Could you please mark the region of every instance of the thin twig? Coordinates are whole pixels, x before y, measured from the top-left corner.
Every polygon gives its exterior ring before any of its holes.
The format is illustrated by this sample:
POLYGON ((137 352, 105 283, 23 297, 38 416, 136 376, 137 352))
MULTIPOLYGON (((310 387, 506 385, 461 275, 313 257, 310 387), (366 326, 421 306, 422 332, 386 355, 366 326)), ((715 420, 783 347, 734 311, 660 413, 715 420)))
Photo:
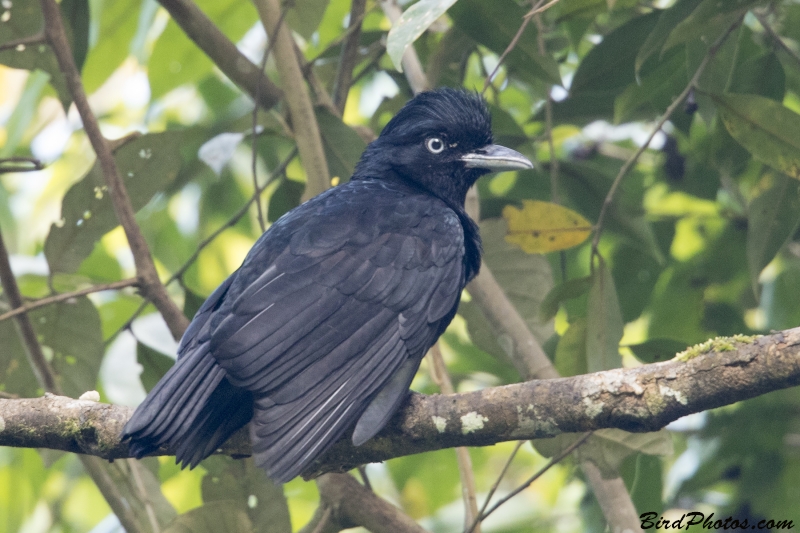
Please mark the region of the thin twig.
MULTIPOLYGON (((530 18, 543 12, 550 8, 561 0, 552 0, 543 6, 535 7, 529 12, 525 16, 525 18, 530 18)), ((543 3, 540 0, 539 4, 543 3)))
MULTIPOLYGON (((253 194, 243 206, 221 226, 200 243, 190 257, 186 260, 182 266, 178 268, 164 284, 167 285, 179 280, 197 259, 204 248, 211 244, 215 239, 227 229, 234 225, 248 212, 253 202, 256 201, 272 181, 284 175, 287 167, 297 154, 297 147, 295 146, 288 155, 276 168, 263 186, 256 189, 253 194)), ((128 320, 106 339, 105 344, 107 346, 123 331, 128 330, 131 326, 133 322, 143 311, 149 303, 146 299, 140 305, 134 312, 128 320)))
MULTIPOLYGON (((54 373, 48 364, 37 338, 35 331, 28 315, 24 312, 17 313, 15 322, 23 347, 32 369, 38 381, 47 393, 62 394, 54 373)), ((12 309, 24 308, 21 292, 11 269, 8 252, 0 231, 0 282, 7 299, 12 309)))
POLYGON ((752 11, 753 14, 762 26, 766 32, 778 46, 782 50, 785 52, 800 66, 800 56, 784 42, 780 35, 778 35, 768 22, 763 14, 752 11))
POLYGON ((36 158, 26 157, 16 157, 0 158, 0 174, 40 171, 45 168, 43 163, 36 158))
POLYGON ((569 455, 586 441, 592 434, 592 432, 588 432, 554 457, 542 468, 518 487, 502 498, 486 512, 481 514, 478 521, 472 525, 470 529, 466 530, 466 533, 472 533, 477 525, 477 522, 481 522, 485 519, 502 505, 524 490, 545 473, 552 467, 557 464, 569 455))
POLYGON ((690 80, 684 89, 666 110, 655 126, 646 140, 623 165, 613 182, 604 200, 595 228, 595 232, 592 242, 592 256, 597 256, 600 237, 603 231, 605 218, 612 203, 622 180, 627 174, 669 118, 682 103, 688 95, 695 87, 706 67, 730 34, 742 23, 743 17, 740 17, 721 35, 717 39, 711 46, 690 80))
MULTIPOLYGON (((550 162, 551 201, 556 204, 560 203, 560 198, 558 185, 559 163, 555 150, 552 132, 553 126, 553 102, 551 94, 552 88, 552 84, 548 84, 547 89, 547 97, 545 103, 545 134, 548 145, 550 162)), ((545 55, 546 51, 544 39, 544 34, 545 28, 541 18, 540 14, 536 13, 533 18, 537 26, 537 42, 538 50, 541 55, 545 55)))
POLYGON ((44 32, 41 32, 34 35, 20 38, 2 43, 0 46, 0 52, 10 49, 16 49, 21 46, 24 48, 26 46, 38 44, 45 44, 47 41, 44 32))
MULTIPOLYGON (((264 51, 259 70, 259 81, 256 85, 256 92, 252 115, 251 152, 251 169, 254 188, 257 192, 259 188, 257 174, 257 144, 258 130, 257 132, 260 94, 261 86, 261 78, 265 77, 264 72, 267 60, 271 52, 275 42, 274 38, 268 36, 268 44, 264 51)), ((266 221, 260 199, 254 197, 257 208, 257 216, 260 228, 262 233, 266 231, 266 221)), ((282 9, 281 15, 273 31, 269 35, 274 36, 279 28, 283 23, 286 13, 286 9, 282 9)))
MULTIPOLYGON (((455 447, 460 476, 465 510, 465 527, 477 520, 480 515, 478 511, 474 473, 471 458, 466 447, 455 447)), ((438 341, 431 348, 428 353, 431 363, 430 367, 431 375, 443 394, 454 394, 455 390, 443 359, 438 341)), ((473 529, 480 533, 480 526, 474 525, 473 529)))
POLYGON ((45 34, 58 63, 68 88, 82 121, 85 131, 98 158, 104 179, 107 185, 116 215, 125 232, 132 253, 144 296, 151 300, 161 313, 173 336, 179 338, 188 325, 188 321, 176 304, 170 298, 160 280, 147 243, 135 218, 135 212, 108 142, 103 136, 96 118, 90 107, 79 72, 73 58, 58 5, 54 0, 40 0, 45 23, 45 34))
POLYGON ((343 113, 349 92, 354 68, 358 60, 359 45, 361 34, 362 21, 365 13, 366 0, 352 0, 351 5, 349 26, 341 50, 338 67, 332 90, 332 96, 333 102, 339 112, 343 113))
POLYGON ((109 290, 117 290, 132 286, 138 285, 139 281, 137 277, 99 285, 95 285, 82 289, 66 293, 62 293, 35 300, 13 309, 0 315, 0 322, 23 313, 26 313, 34 309, 89 294, 109 290))
MULTIPOLYGON (((503 468, 497 478, 495 482, 490 489, 482 506, 476 518, 483 515, 485 512, 490 502, 518 452, 526 441, 518 441, 516 444, 514 449, 508 458, 503 468)), ((471 528, 474 528, 476 524, 472 524, 471 528)))

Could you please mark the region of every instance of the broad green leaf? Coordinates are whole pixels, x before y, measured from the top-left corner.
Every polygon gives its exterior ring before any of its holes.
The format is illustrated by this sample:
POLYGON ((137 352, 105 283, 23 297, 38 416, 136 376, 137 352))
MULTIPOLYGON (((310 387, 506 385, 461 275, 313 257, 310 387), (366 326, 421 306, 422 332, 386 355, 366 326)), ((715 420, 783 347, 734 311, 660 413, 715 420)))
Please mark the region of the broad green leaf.
POLYGON ((0 364, 0 389, 4 392, 17 395, 21 397, 34 397, 40 395, 43 391, 31 369, 30 364, 19 338, 19 333, 12 319, 0 322, 0 364))
POLYGON ((765 0, 728 0, 721 2, 717 0, 703 0, 690 14, 675 26, 664 44, 663 49, 665 51, 674 46, 692 41, 700 41, 709 46, 739 18, 750 9, 758 4, 765 3, 765 0))
POLYGON ((755 158, 779 170, 796 179, 800 179, 800 115, 771 99, 756 95, 720 94, 710 94, 711 98, 718 106, 724 123, 731 136, 750 152, 755 158))
POLYGON ((0 157, 7 157, 13 154, 22 141, 27 130, 30 126, 38 108, 42 93, 50 79, 50 75, 43 71, 37 69, 28 76, 21 96, 4 126, 7 136, 4 143, 0 148, 0 157))
POLYGON ((678 353, 686 349, 686 344, 680 341, 666 338, 657 338, 653 339, 649 339, 643 343, 627 346, 639 360, 645 363, 650 363, 664 361, 672 359, 678 353))
MULTIPOLYGON (((614 124, 620 124, 641 117, 645 119, 650 119, 663 113, 664 111, 684 89, 687 78, 685 53, 678 51, 661 62, 637 83, 630 84, 614 101, 614 124)), ((680 109, 676 112, 683 113, 680 109)))
MULTIPOLYGON (((197 82, 212 72, 213 62, 192 42, 174 21, 170 20, 166 28, 156 42, 148 63, 148 75, 153 100, 157 99, 176 87, 188 83, 197 82)), ((257 14, 251 2, 242 2, 235 0, 204 0, 197 3, 207 16, 234 42, 238 41, 244 34, 258 19, 257 14)))
POLYGON ((525 132, 507 110, 495 105, 490 105, 490 110, 492 118, 492 130, 494 138, 494 142, 515 149, 528 141, 528 137, 525 132))
MULTIPOLYGON (((553 326, 550 320, 542 320, 539 310, 543 298, 553 286, 552 273, 549 264, 542 256, 526 254, 517 247, 506 242, 503 238, 506 232, 506 222, 501 219, 488 219, 481 221, 480 225, 484 248, 483 259, 536 338, 543 343, 553 335, 553 326)), ((470 336, 475 344, 483 350, 500 358, 507 358, 510 340, 502 336, 498 337, 474 302, 466 302, 462 300, 458 312, 466 319, 470 336)))
POLYGON ((662 513, 664 508, 663 497, 663 488, 664 466, 661 457, 639 453, 635 453, 624 461, 621 466, 620 471, 627 487, 636 509, 645 509, 650 512, 662 513))
POLYGON ((300 204, 300 200, 305 189, 305 184, 287 178, 283 178, 278 185, 270 197, 267 210, 267 218, 269 222, 274 222, 290 210, 296 207, 300 204))
POLYGON ((420 0, 405 11, 393 26, 388 35, 386 47, 389 56, 397 70, 402 72, 402 58, 407 48, 423 34, 431 24, 444 14, 457 0, 420 0))
MULTIPOLYGON (((84 178, 69 189, 62 203, 61 222, 52 225, 44 247, 45 255, 52 272, 74 272, 85 258, 89 256, 96 242, 106 233, 118 225, 112 203, 99 165, 97 161, 84 178)), ((159 191, 166 189, 173 181, 181 165, 180 148, 183 136, 181 132, 170 131, 161 133, 144 135, 126 143, 115 151, 115 159, 134 209, 139 210, 159 191)))
POLYGON ((222 500, 205 504, 179 516, 164 529, 162 533, 254 533, 253 525, 244 510, 235 506, 233 502, 222 500))
POLYGON ((748 209, 747 242, 747 255, 751 281, 754 291, 758 295, 758 280, 762 270, 775 256, 800 225, 800 194, 798 194, 798 183, 787 176, 769 172, 762 178, 759 193, 751 202, 748 209))
POLYGON ((541 319, 548 320, 554 318, 558 311, 561 302, 574 298, 586 293, 592 285, 592 278, 588 276, 569 280, 555 286, 547 295, 542 302, 541 307, 541 319))
POLYGON ((776 54, 768 53, 737 64, 735 71, 733 72, 729 92, 755 94, 761 95, 779 102, 783 101, 786 89, 786 76, 783 67, 776 54))
POLYGON ((138 341, 136 353, 137 361, 142 367, 140 378, 145 390, 149 392, 175 363, 174 359, 138 341))
POLYGON ((93 5, 99 6, 99 13, 93 16, 99 17, 99 28, 96 42, 89 51, 82 74, 82 80, 87 92, 91 93, 98 89, 121 64, 130 53, 130 45, 137 29, 142 2, 138 0, 116 0, 112 2, 97 2, 93 5))
POLYGON ((658 12, 648 14, 634 18, 605 36, 601 42, 590 50, 588 54, 584 57, 575 73, 570 89, 570 95, 575 95, 583 93, 597 93, 605 91, 619 92, 630 83, 635 81, 634 68, 637 51, 649 36, 658 21, 658 12))
MULTIPOLYGON (((0 51, 0 63, 13 68, 24 69, 32 71, 37 69, 47 73, 50 77, 50 83, 56 91, 64 109, 68 110, 72 99, 60 70, 56 59, 48 45, 43 42, 36 44, 19 46, 0 51)), ((41 32, 44 24, 39 1, 15 1, 3 5, 0 9, 7 20, 0 21, 0 45, 10 41, 33 37, 41 32)), ((68 26, 69 20, 65 20, 65 25, 68 37, 71 37, 72 30, 68 26)))
POLYGON ((51 364, 65 393, 71 397, 76 398, 86 391, 95 389, 100 365, 104 351, 100 318, 96 308, 87 297, 84 296, 38 309, 31 313, 31 319, 36 328, 40 343, 45 351, 52 354, 51 364))
POLYGON ((564 334, 559 340, 556 349, 554 364, 559 374, 564 377, 586 374, 588 370, 587 365, 586 339, 587 331, 587 320, 583 317, 579 317, 570 323, 569 327, 564 334))
POLYGON ((325 108, 317 107, 315 111, 322 138, 331 178, 339 177, 339 183, 345 183, 353 175, 354 169, 366 147, 364 140, 349 126, 325 108))
POLYGON ((680 0, 668 9, 663 11, 659 16, 658 21, 639 50, 636 57, 635 64, 635 69, 637 74, 644 64, 652 55, 662 53, 662 49, 668 37, 675 27, 679 23, 692 13, 702 0, 680 0))
POLYGON ((257 467, 251 459, 234 459, 223 456, 215 456, 204 461, 203 465, 208 471, 201 483, 203 501, 207 504, 216 501, 223 501, 232 507, 245 512, 257 533, 288 533, 292 531, 288 508, 282 485, 276 485, 270 481, 263 469, 257 467))
POLYGON ((71 29, 71 45, 74 60, 79 72, 81 70, 87 55, 89 43, 89 27, 90 17, 88 0, 62 0, 60 7, 66 26, 71 29))
POLYGON ((510 205, 503 209, 503 216, 508 224, 508 234, 505 238, 507 242, 517 245, 527 253, 544 253, 562 250, 576 246, 585 241, 591 233, 592 227, 588 221, 577 213, 560 205, 536 200, 524 200, 522 210, 510 205))
MULTIPOLYGON (((514 37, 526 10, 512 0, 495 0, 488 2, 481 0, 460 0, 451 7, 449 14, 456 26, 473 39, 498 54, 502 54, 514 37)), ((514 48, 508 55, 507 62, 513 72, 521 76, 527 76, 558 85, 563 85, 557 63, 550 55, 539 55, 535 27, 529 24, 514 48)))
POLYGON ((589 293, 587 311, 587 329, 586 348, 589 372, 594 372, 621 367, 621 357, 619 353, 619 342, 622 337, 624 326, 618 299, 612 276, 605 262, 601 260, 597 265, 593 274, 593 283, 589 293))
MULTIPOLYGON (((672 438, 667 430, 645 433, 632 433, 616 429, 602 429, 594 432, 583 445, 578 448, 575 454, 580 461, 588 460, 593 463, 603 472, 604 476, 616 476, 623 461, 633 453, 642 453, 655 456, 667 456, 673 453, 672 438)), ((565 433, 549 439, 537 439, 532 442, 537 451, 545 457, 553 457, 569 446, 581 436, 573 433, 565 433)))
POLYGON ((307 40, 311 38, 323 19, 329 0, 294 0, 286 6, 288 6, 285 18, 291 28, 307 40))

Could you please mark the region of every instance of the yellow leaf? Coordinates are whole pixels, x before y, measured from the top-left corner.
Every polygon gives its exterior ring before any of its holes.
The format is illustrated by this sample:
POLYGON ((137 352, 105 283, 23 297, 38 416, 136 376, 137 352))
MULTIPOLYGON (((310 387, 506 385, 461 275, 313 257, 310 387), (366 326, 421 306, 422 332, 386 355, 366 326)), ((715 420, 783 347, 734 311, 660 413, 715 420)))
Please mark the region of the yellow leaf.
POLYGON ((506 206, 503 210, 503 216, 508 222, 508 234, 505 238, 507 242, 518 246, 527 253, 544 253, 566 249, 578 245, 588 238, 592 229, 591 224, 579 214, 569 209, 556 204, 533 200, 523 200, 523 206, 521 210, 513 206, 506 206))

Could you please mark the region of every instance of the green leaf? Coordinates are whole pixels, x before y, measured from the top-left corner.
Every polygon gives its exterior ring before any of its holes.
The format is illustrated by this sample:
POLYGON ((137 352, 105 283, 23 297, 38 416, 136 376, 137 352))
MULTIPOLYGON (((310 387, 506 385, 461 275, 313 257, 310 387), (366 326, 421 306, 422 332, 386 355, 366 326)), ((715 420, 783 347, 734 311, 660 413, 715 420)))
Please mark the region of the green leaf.
POLYGON ((630 84, 614 101, 614 124, 620 124, 638 118, 649 119, 662 113, 684 89, 687 78, 685 54, 677 51, 661 62, 637 83, 630 84))
MULTIPOLYGON (((157 99, 178 86, 200 80, 212 72, 213 62, 192 42, 174 21, 171 20, 156 42, 148 63, 148 77, 150 84, 152 99, 157 99)), ((203 0, 196 3, 209 18, 234 42, 238 41, 244 34, 258 19, 256 11, 251 2, 243 2, 236 0, 203 0)))
POLYGON ((800 194, 798 194, 798 183, 787 176, 768 172, 762 179, 760 186, 760 194, 751 201, 748 210, 747 241, 747 255, 751 281, 754 291, 758 295, 758 280, 762 270, 775 256, 800 225, 800 194))
POLYGON ((549 291, 541 304, 540 311, 542 320, 546 321, 554 318, 558 311, 560 305, 563 301, 575 298, 587 292, 592 285, 592 278, 588 275, 587 277, 575 278, 559 284, 549 291))
POLYGON ((60 7, 63 18, 66 26, 71 29, 70 42, 72 49, 73 58, 78 70, 81 70, 87 55, 89 43, 89 27, 90 17, 88 0, 62 0, 60 7))
POLYGON ((59 379, 62 388, 68 396, 76 398, 86 391, 95 389, 100 365, 104 351, 100 318, 96 308, 87 297, 83 296, 74 299, 41 308, 31 312, 31 319, 34 324, 39 341, 45 351, 45 356, 52 355, 51 365, 59 379))
POLYGON ((91 93, 98 89, 121 64, 130 53, 130 45, 138 26, 142 2, 138 0, 116 0, 112 2, 95 2, 94 5, 99 7, 99 12, 94 15, 99 21, 98 35, 95 43, 89 51, 82 74, 82 80, 87 93, 91 93))
POLYGON ((558 372, 561 376, 566 377, 584 374, 588 373, 587 362, 586 342, 587 336, 587 320, 583 317, 579 317, 570 323, 569 327, 564 334, 559 340, 556 349, 554 364, 558 372))
POLYGON ((40 395, 43 391, 31 369, 30 364, 19 338, 18 330, 12 319, 0 322, 0 361, 0 391, 24 397, 32 397, 40 395))
POLYGON ((137 342, 137 351, 136 353, 137 361, 142 367, 142 372, 140 375, 141 382, 147 392, 151 391, 158 382, 174 364, 175 360, 168 356, 140 342, 137 342))
POLYGON ((310 39, 321 23, 330 0, 293 0, 288 6, 285 18, 291 28, 297 32, 305 39, 310 39))
POLYGON ((387 53, 398 71, 402 72, 402 58, 407 48, 423 34, 431 24, 444 14, 457 0, 420 0, 405 11, 391 29, 388 35, 386 47, 387 53))
MULTIPOLYGON (((501 55, 514 37, 526 10, 512 0, 494 0, 489 2, 482 0, 460 0, 448 11, 456 26, 474 40, 501 55)), ((513 73, 534 78, 558 85, 562 83, 557 63, 549 54, 544 56, 539 54, 535 28, 529 25, 507 58, 507 62, 513 73)))
POLYGON ((637 51, 649 36, 658 21, 658 12, 648 14, 634 18, 605 36, 601 42, 590 50, 580 63, 570 87, 570 96, 585 93, 596 93, 606 91, 619 92, 630 83, 635 81, 634 68, 637 51))
MULTIPOLYGON (((0 51, 0 63, 13 68, 24 69, 33 71, 38 69, 50 75, 50 83, 56 91, 64 109, 68 110, 72 100, 64 78, 59 68, 57 60, 48 45, 43 42, 37 44, 25 45, 0 51)), ((39 2, 33 1, 15 1, 8 7, 0 8, 8 19, 0 23, 0 44, 25 38, 33 37, 42 32, 44 23, 39 2)), ((67 34, 71 34, 71 29, 66 27, 67 34)))
MULTIPOLYGON (((506 224, 503 219, 489 219, 481 221, 480 225, 484 248, 483 259, 536 338, 543 344, 553 333, 552 321, 541 319, 539 311, 543 297, 553 287, 552 275, 549 264, 542 256, 527 254, 517 247, 505 242, 506 224)), ((470 335, 474 343, 483 350, 501 358, 507 358, 508 341, 505 337, 496 335, 475 303, 462 301, 458 311, 467 321, 470 335)))
POLYGON ((280 183, 270 197, 267 210, 267 218, 269 222, 274 222, 290 210, 299 205, 303 193, 305 189, 305 184, 286 178, 280 180, 280 183))
MULTIPOLYGON (((632 433, 616 429, 602 429, 594 432, 583 445, 577 449, 576 454, 581 461, 589 460, 597 466, 605 476, 616 476, 622 463, 626 458, 635 453, 642 453, 655 456, 667 456, 673 453, 672 439, 669 433, 663 429, 657 432, 641 433, 632 433)), ((537 439, 532 442, 537 451, 545 457, 553 457, 569 446, 582 435, 571 433, 565 433, 549 439, 537 439)))
POLYGON ((668 37, 663 47, 664 52, 674 46, 693 41, 704 43, 708 46, 712 43, 739 18, 751 8, 761 3, 765 3, 765 0, 727 0, 723 2, 716 0, 704 0, 693 10, 690 15, 677 24, 668 37))
POLYGON ((672 359, 675 355, 686 348, 686 343, 677 340, 665 338, 648 339, 646 342, 634 345, 627 346, 641 362, 650 363, 664 361, 672 359))
POLYGON ((315 111, 322 138, 331 177, 339 177, 340 183, 348 181, 352 175, 361 155, 366 148, 366 143, 353 129, 325 108, 317 107, 315 111))
POLYGON ((623 321, 613 278, 604 261, 600 260, 592 276, 592 286, 589 292, 587 310, 587 329, 586 348, 589 373, 621 367, 621 357, 619 353, 619 342, 623 334, 623 321))
MULTIPOLYGON (((51 272, 74 272, 85 258, 89 256, 96 242, 106 233, 115 228, 118 224, 111 200, 98 161, 84 178, 69 189, 62 203, 62 220, 57 224, 53 224, 45 243, 44 250, 51 272)), ((183 136, 181 132, 169 131, 161 133, 143 135, 125 144, 114 152, 119 172, 124 182, 134 209, 138 211, 158 192, 167 189, 176 176, 181 165, 180 148, 183 136)))
POLYGON ((680 0, 667 10, 662 11, 655 26, 648 36, 643 45, 640 47, 635 60, 635 69, 637 74, 648 58, 657 53, 661 54, 665 42, 675 27, 679 23, 692 13, 702 0, 680 0))
POLYGON ((22 94, 5 125, 7 137, 4 144, 0 149, 0 157, 12 156, 23 139, 35 116, 44 90, 50 78, 49 74, 37 69, 28 76, 22 94))
POLYGON ((724 123, 731 136, 753 155, 757 159, 796 179, 800 179, 800 115, 773 100, 761 96, 730 94, 710 94, 709 96, 718 106, 724 123))
POLYGON ((164 529, 162 533, 251 533, 255 530, 246 512, 231 502, 222 500, 205 504, 179 516, 164 529))
POLYGON ((222 456, 214 456, 204 461, 203 465, 209 472, 203 477, 201 486, 203 501, 207 504, 212 502, 223 501, 235 509, 245 512, 257 533, 288 533, 292 531, 287 502, 281 485, 276 485, 270 481, 263 469, 257 467, 251 459, 234 459, 222 456))

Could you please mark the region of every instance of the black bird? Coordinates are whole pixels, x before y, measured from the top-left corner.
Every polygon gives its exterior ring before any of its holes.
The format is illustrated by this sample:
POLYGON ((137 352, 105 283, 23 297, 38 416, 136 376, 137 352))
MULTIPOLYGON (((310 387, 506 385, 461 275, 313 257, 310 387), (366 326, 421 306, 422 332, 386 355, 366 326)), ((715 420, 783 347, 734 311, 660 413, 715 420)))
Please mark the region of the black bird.
POLYGON ((180 463, 193 467, 217 449, 234 431, 249 422, 254 459, 275 481, 285 482, 296 476, 351 428, 353 444, 359 445, 376 435, 403 401, 422 358, 455 316, 462 289, 479 271, 481 250, 478 228, 463 210, 467 191, 481 175, 498 170, 532 168, 531 162, 516 151, 493 144, 489 111, 481 96, 460 90, 442 89, 420 94, 404 106, 365 151, 351 180, 306 202, 280 218, 258 240, 242 264, 201 306, 183 337, 178 350, 178 360, 138 408, 122 432, 134 456, 141 457, 166 444, 180 463))

